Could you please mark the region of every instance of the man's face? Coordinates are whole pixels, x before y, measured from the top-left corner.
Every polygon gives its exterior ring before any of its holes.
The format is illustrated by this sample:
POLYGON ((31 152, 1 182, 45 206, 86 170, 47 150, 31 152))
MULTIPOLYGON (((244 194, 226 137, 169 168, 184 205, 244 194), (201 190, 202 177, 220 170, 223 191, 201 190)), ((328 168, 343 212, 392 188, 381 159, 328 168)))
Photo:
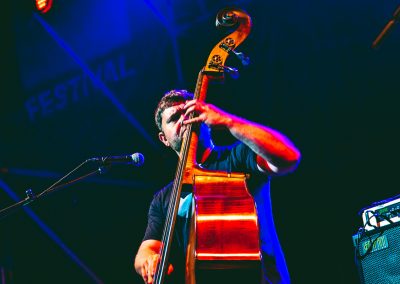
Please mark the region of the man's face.
POLYGON ((180 152, 183 134, 186 127, 181 125, 185 111, 183 109, 183 104, 177 104, 164 110, 161 115, 162 121, 162 132, 159 133, 159 137, 160 141, 164 143, 167 147, 171 147, 175 151, 178 153, 180 152))

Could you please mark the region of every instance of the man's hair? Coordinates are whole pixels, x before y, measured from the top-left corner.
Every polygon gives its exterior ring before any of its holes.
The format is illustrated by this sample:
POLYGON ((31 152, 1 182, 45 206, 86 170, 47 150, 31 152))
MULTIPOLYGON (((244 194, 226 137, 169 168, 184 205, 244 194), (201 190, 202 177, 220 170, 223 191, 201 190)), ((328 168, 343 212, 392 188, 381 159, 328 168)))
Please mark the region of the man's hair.
POLYGON ((157 127, 161 132, 162 130, 162 114, 164 110, 172 106, 182 103, 186 102, 185 101, 193 99, 193 94, 185 90, 172 90, 168 92, 164 94, 164 95, 161 99, 155 111, 155 122, 157 127))

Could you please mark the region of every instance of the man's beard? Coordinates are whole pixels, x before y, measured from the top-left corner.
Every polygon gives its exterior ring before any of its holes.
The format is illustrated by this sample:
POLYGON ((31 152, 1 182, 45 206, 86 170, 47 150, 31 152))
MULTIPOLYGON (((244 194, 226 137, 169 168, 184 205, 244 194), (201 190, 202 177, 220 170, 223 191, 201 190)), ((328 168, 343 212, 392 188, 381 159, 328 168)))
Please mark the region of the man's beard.
POLYGON ((184 139, 181 138, 179 138, 175 140, 173 141, 175 142, 171 143, 171 147, 175 152, 180 153, 181 148, 182 144, 182 140, 184 139))

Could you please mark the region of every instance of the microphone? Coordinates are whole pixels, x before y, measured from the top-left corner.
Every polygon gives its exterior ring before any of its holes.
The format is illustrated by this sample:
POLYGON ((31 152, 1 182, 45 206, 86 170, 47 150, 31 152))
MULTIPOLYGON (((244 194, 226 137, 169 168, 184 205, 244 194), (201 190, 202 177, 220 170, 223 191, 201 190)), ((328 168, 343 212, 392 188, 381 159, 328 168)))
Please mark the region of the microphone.
POLYGON ((106 165, 119 164, 127 164, 139 167, 143 165, 144 161, 144 156, 140 153, 133 153, 135 154, 119 156, 114 156, 96 157, 88 159, 86 162, 99 162, 106 165))
POLYGON ((393 28, 396 23, 398 22, 400 14, 400 5, 395 11, 392 18, 386 25, 380 33, 373 42, 372 44, 372 48, 376 49, 393 28))

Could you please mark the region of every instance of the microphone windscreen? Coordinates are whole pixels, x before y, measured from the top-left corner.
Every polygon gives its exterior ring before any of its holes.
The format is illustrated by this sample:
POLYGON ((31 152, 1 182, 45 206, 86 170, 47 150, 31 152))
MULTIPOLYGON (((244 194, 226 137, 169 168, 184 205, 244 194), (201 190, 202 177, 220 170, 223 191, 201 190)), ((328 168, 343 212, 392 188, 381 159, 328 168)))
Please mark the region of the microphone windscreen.
POLYGON ((142 166, 144 162, 144 158, 143 154, 139 153, 135 153, 131 155, 132 159, 133 165, 138 166, 142 166))

